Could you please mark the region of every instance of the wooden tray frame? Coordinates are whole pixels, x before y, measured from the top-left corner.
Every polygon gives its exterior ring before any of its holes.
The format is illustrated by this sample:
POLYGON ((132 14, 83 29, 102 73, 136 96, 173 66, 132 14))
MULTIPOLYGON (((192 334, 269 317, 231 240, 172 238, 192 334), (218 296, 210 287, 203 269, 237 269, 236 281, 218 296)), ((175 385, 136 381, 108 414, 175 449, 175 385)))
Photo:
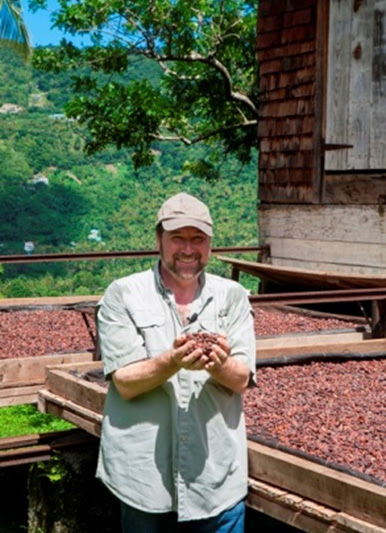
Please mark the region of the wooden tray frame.
POLYGON ((46 367, 54 365, 61 365, 92 361, 93 357, 92 352, 73 353, 29 357, 2 359, 0 361, 0 407, 10 406, 27 403, 37 403, 39 390, 44 387, 46 374, 46 367))
MULTIPOLYGON (((386 488, 362 480, 356 477, 293 455, 248 440, 249 476, 249 491, 247 503, 251 507, 273 517, 311 533, 349 532, 354 533, 386 533, 386 488)), ((80 373, 102 368, 100 362, 73 364, 47 368, 46 387, 39 392, 39 408, 44 412, 52 413, 75 424, 96 436, 100 435, 104 399, 107 388, 75 376, 73 372, 80 373)))

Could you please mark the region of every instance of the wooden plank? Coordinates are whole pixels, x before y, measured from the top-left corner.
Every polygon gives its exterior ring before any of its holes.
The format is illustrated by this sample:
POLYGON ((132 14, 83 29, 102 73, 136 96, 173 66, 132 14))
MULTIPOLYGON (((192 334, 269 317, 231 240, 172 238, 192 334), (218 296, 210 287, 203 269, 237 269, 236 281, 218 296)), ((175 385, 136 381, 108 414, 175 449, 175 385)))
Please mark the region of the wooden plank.
POLYGON ((28 298, 10 298, 8 299, 4 298, 0 299, 0 310, 7 310, 13 308, 23 308, 28 307, 32 308, 37 307, 48 307, 50 308, 68 306, 68 307, 77 306, 83 304, 93 304, 98 302, 101 296, 91 295, 85 296, 72 296, 50 297, 28 298))
POLYGON ((79 362, 85 362, 92 361, 93 357, 92 352, 82 352, 78 353, 61 354, 7 359, 0 360, 0 388, 15 386, 19 383, 22 386, 28 383, 32 384, 39 383, 43 384, 45 379, 45 370, 47 366, 54 365, 71 364, 79 362))
MULTIPOLYGON (((71 401, 93 411, 102 413, 107 389, 99 384, 87 381, 69 373, 68 370, 58 368, 47 370, 46 383, 46 389, 59 396, 71 399, 71 401)), ((77 372, 83 373, 85 371, 84 366, 81 371, 79 367, 74 366, 71 370, 77 372)), ((101 364, 92 368, 101 368, 101 364)))
POLYGON ((324 2, 316 1, 316 23, 315 27, 316 31, 315 51, 315 85, 314 108, 313 112, 315 121, 314 138, 313 161, 312 165, 313 171, 312 194, 312 204, 320 204, 322 199, 324 162, 325 122, 326 94, 326 87, 327 83, 326 78, 327 73, 328 41, 329 15, 329 2, 324 2))
POLYGON ((326 154, 326 169, 344 170, 351 169, 384 169, 386 165, 386 106, 386 79, 384 65, 384 59, 386 51, 386 9, 384 0, 371 0, 356 3, 353 10, 350 3, 333 0, 330 4, 330 54, 328 64, 328 85, 327 124, 326 140, 354 144, 354 149, 337 151, 326 154), (344 50, 346 54, 339 53, 339 50, 344 50), (345 31, 341 26, 346 23, 345 31))
POLYGON ((319 264, 318 269, 328 271, 342 271, 359 273, 372 275, 384 269, 386 248, 386 221, 383 206, 369 205, 357 205, 343 206, 339 205, 307 206, 296 206, 288 205, 259 206, 259 231, 261 243, 270 246, 271 263, 280 266, 295 266, 307 267, 307 263, 319 264))
POLYGON ((359 331, 355 332, 350 330, 349 332, 329 333, 300 334, 296 335, 280 335, 269 337, 257 337, 257 342, 259 349, 272 348, 272 347, 279 348, 289 346, 295 347, 298 346, 311 346, 323 344, 323 345, 338 344, 350 342, 360 343, 364 340, 365 334, 359 331))
POLYGON ((38 400, 38 393, 42 386, 41 384, 37 386, 21 388, 17 387, 7 390, 7 395, 5 396, 0 395, 0 407, 5 407, 17 405, 28 404, 36 404, 38 400))
MULTIPOLYGON (((218 256, 216 257, 222 261, 230 264, 239 271, 248 273, 257 277, 278 283, 288 283, 296 285, 307 285, 313 287, 334 289, 351 288, 382 288, 386 286, 386 275, 384 269, 381 270, 382 275, 378 276, 361 273, 357 273, 350 272, 347 268, 340 272, 337 268, 335 270, 303 268, 296 268, 291 265, 286 266, 228 258, 226 257, 218 256)), ((309 267, 308 261, 306 266, 309 267)))
MULTIPOLYGON (((268 137, 269 138, 277 136, 282 136, 286 137, 300 135, 312 135, 315 122, 313 116, 308 117, 303 117, 301 121, 296 121, 286 118, 267 118, 259 120, 258 133, 260 138, 268 137)), ((287 88, 286 81, 288 80, 284 80, 280 83, 274 83, 272 88, 276 91, 280 87, 287 88)), ((299 80, 296 84, 301 84, 306 83, 307 80, 299 80)))
POLYGON ((24 388, 25 387, 41 387, 42 383, 45 383, 40 380, 37 381, 30 380, 26 381, 19 381, 7 383, 0 383, 0 397, 6 397, 9 392, 10 391, 24 388))
POLYGON ((258 343, 256 352, 258 360, 275 358, 279 359, 285 357, 302 357, 314 354, 323 355, 342 355, 346 356, 378 354, 386 353, 386 339, 372 339, 352 342, 324 343, 300 346, 295 344, 284 346, 266 346, 260 348, 258 343))
POLYGON ((325 175, 324 182, 323 202, 327 204, 355 204, 359 205, 370 204, 376 204, 378 212, 382 210, 379 204, 386 200, 386 174, 371 175, 355 174, 349 175, 325 175))
POLYGON ((386 244, 386 218, 383 214, 382 207, 373 205, 352 205, 348 206, 338 205, 308 206, 280 205, 263 206, 259 205, 259 225, 260 239, 264 244, 267 239, 272 237, 302 239, 311 239, 329 242, 333 241, 354 242, 359 243, 386 244))
POLYGON ((21 395, 37 393, 42 387, 42 383, 35 384, 19 385, 19 384, 0 389, 0 398, 5 401, 14 397, 17 397, 21 395))
POLYGON ((249 487, 247 500, 246 502, 248 506, 273 518, 297 528, 302 531, 313 533, 384 533, 385 529, 348 515, 306 499, 295 494, 256 480, 257 479, 249 478, 249 487))
MULTIPOLYGON (((329 17, 329 47, 327 75, 326 133, 326 142, 334 144, 349 144, 348 129, 348 106, 351 59, 351 40, 347 38, 351 34, 352 12, 352 3, 338 0, 330 0, 329 5, 330 12, 329 17)), ((325 156, 325 169, 345 169, 347 165, 347 150, 338 150, 340 151, 327 152, 325 156)))
MULTIPOLYGON (((349 97, 346 101, 343 97, 344 106, 348 106, 348 143, 354 145, 353 149, 347 150, 347 169, 370 169, 370 137, 372 126, 372 71, 373 53, 372 38, 374 30, 374 0, 368 0, 359 5, 358 9, 352 11, 352 32, 344 37, 348 42, 352 52, 350 58, 349 97)), ((341 66, 347 68, 347 64, 341 66)))
POLYGON ((61 364, 54 364, 50 366, 47 366, 46 370, 46 374, 52 370, 59 369, 71 371, 71 370, 75 370, 78 372, 85 372, 93 370, 97 370, 102 368, 102 361, 96 361, 90 360, 88 361, 82 361, 72 362, 61 364))
POLYGON ((45 379, 46 367, 55 363, 59 367, 63 364, 68 364, 72 366, 76 363, 85 364, 92 360, 92 355, 89 351, 84 353, 70 354, 13 359, 2 360, 0 364, 0 407, 32 403, 35 404, 38 400, 38 393, 44 384, 45 379))
POLYGON ((272 237, 264 242, 269 245, 272 258, 282 258, 307 261, 314 261, 318 260, 326 265, 330 265, 330 268, 326 267, 325 270, 334 270, 334 265, 362 265, 369 269, 376 267, 380 268, 386 264, 386 243, 362 243, 360 247, 355 241, 347 242, 331 241, 312 239, 299 239, 289 238, 285 239, 278 237, 272 237))
POLYGON ((376 485, 347 474, 290 454, 248 440, 249 473, 250 477, 276 486, 305 498, 355 517, 381 527, 385 526, 386 514, 386 488, 376 485))
MULTIPOLYGON (((346 274, 350 274, 360 276, 367 276, 381 279, 385 274, 385 268, 381 266, 377 267, 366 267, 359 265, 351 265, 337 264, 331 265, 315 260, 316 261, 304 260, 298 260, 281 258, 280 261, 274 261, 275 263, 279 263, 282 268, 303 270, 304 269, 316 271, 326 271, 333 268, 333 274, 345 276, 346 274)), ((338 288, 338 285, 334 286, 338 288)))
POLYGON ((81 428, 95 436, 100 437, 102 418, 102 414, 86 408, 46 390, 41 390, 39 393, 38 404, 39 410, 42 412, 54 415, 59 417, 81 428))
POLYGON ((371 103, 373 126, 371 131, 370 168, 386 168, 386 76, 384 63, 386 54, 386 8, 384 0, 374 0, 374 25, 375 23, 373 42, 374 55, 372 61, 372 98, 371 103))
POLYGON ((386 533, 386 527, 380 527, 373 525, 366 521, 357 519, 352 516, 345 513, 339 513, 336 518, 336 524, 333 529, 338 533, 343 533, 348 531, 352 531, 354 533, 386 533))

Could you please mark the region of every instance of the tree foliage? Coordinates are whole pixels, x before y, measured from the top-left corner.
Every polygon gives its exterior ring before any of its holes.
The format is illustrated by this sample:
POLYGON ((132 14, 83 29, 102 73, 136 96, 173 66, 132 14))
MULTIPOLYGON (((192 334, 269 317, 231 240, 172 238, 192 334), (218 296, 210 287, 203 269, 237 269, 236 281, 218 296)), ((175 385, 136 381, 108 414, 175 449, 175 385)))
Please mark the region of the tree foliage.
MULTIPOLYGON (((215 219, 214 246, 257 245, 256 205, 257 201, 257 158, 241 169, 234 157, 230 157, 223 167, 224 175, 221 182, 211 183, 193 176, 184 166, 186 148, 178 142, 156 144, 154 166, 135 169, 126 149, 118 151, 112 146, 91 156, 83 153, 84 127, 65 119, 61 109, 71 92, 71 73, 63 72, 58 76, 35 70, 12 51, 0 48, 0 105, 13 103, 21 107, 18 113, 0 113, 0 254, 23 253, 25 240, 34 241, 36 253, 154 249, 154 217, 161 204, 168 196, 184 190, 201 198, 208 204, 215 219), (102 243, 88 239, 93 229, 101 231, 102 243), (40 97, 40 104, 36 105, 35 95, 40 97)), ((0 270, 0 297, 52 296, 78 294, 102 293, 109 282, 118 277, 150 266, 155 261, 151 259, 90 261, 23 264, 5 264, 0 270)), ((138 81, 146 77, 154 88, 160 82, 157 71, 147 59, 137 58, 135 65, 125 73, 125 79, 138 81)), ((188 148, 191 160, 205 160, 208 147, 198 144, 188 148)), ((230 276, 230 268, 213 256, 210 266, 212 272, 230 276)), ((248 288, 253 289, 257 280, 248 281, 248 288)))
MULTIPOLYGON (((229 154, 234 154, 243 164, 249 162, 257 144, 257 89, 256 32, 257 2, 236 0, 201 0, 194 2, 183 0, 78 0, 60 0, 60 7, 53 15, 53 24, 66 31, 70 37, 62 42, 60 47, 38 50, 34 56, 34 67, 57 73, 87 64, 89 73, 74 77, 75 97, 67 104, 67 114, 87 125, 89 135, 86 145, 88 153, 99 151, 111 143, 120 148, 130 148, 136 169, 154 162, 153 148, 161 140, 177 141, 189 147, 203 141, 212 148, 210 157, 190 162, 190 169, 203 177, 213 173, 229 154), (145 58, 156 64, 159 69, 160 82, 154 85, 148 77, 128 80, 126 74, 139 58, 145 58), (71 41, 71 35, 88 34, 91 44, 84 47, 76 47, 71 41)), ((30 0, 31 5, 44 8, 46 0, 30 0)))

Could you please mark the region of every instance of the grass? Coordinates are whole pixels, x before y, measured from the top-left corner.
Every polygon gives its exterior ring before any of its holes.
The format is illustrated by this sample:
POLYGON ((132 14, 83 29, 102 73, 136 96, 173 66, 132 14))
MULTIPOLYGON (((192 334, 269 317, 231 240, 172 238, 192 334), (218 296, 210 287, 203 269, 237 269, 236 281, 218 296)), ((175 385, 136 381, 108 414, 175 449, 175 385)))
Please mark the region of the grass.
MULTIPOLYGON (((22 465, 18 466, 11 466, 0 470, 0 486, 7 486, 6 493, 2 493, 2 505, 0 515, 0 533, 25 533, 28 529, 28 498, 27 494, 28 472, 29 465, 22 465)), ((29 404, 18 405, 0 408, 0 438, 58 431, 70 429, 75 426, 57 417, 39 412, 35 405, 29 404)))
POLYGON ((13 406, 0 408, 0 438, 5 437, 9 437, 25 435, 37 433, 42 433, 65 430, 75 427, 68 422, 52 415, 41 413, 35 405, 30 404, 13 406))

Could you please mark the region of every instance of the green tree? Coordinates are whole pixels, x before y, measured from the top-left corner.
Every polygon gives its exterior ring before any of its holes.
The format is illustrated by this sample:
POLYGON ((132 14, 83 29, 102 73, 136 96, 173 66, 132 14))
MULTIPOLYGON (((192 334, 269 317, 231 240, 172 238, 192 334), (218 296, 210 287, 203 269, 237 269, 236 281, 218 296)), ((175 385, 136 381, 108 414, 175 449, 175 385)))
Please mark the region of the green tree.
POLYGON ((10 144, 0 141, 0 190, 6 185, 8 186, 17 184, 29 178, 32 174, 32 172, 23 154, 19 152, 16 152, 10 144))
MULTIPOLYGON (((84 47, 76 47, 70 40, 63 40, 59 47, 43 49, 34 54, 33 66, 43 70, 57 72, 86 65, 91 69, 87 75, 74 76, 75 97, 67 104, 67 114, 87 125, 89 136, 85 146, 88 153, 99 151, 111 143, 120 148, 131 148, 135 168, 150 165, 160 141, 177 141, 188 146, 203 142, 211 148, 205 157, 189 161, 189 151, 185 165, 195 174, 205 176, 216 176, 228 154, 234 155, 244 164, 249 162, 257 146, 257 85, 256 36, 257 2, 236 0, 201 0, 194 2, 183 0, 78 0, 61 0, 60 7, 52 16, 53 24, 71 35, 89 35, 91 44, 84 47), (149 78, 127 80, 125 73, 139 58, 143 57, 159 65, 160 81, 156 86, 149 78)), ((34 8, 46 6, 46 0, 29 0, 34 8)))
POLYGON ((25 59, 28 60, 31 53, 31 46, 28 31, 25 25, 22 17, 20 1, 16 0, 11 1, 7 0, 0 0, 0 38, 1 44, 10 47, 22 54, 25 59))

